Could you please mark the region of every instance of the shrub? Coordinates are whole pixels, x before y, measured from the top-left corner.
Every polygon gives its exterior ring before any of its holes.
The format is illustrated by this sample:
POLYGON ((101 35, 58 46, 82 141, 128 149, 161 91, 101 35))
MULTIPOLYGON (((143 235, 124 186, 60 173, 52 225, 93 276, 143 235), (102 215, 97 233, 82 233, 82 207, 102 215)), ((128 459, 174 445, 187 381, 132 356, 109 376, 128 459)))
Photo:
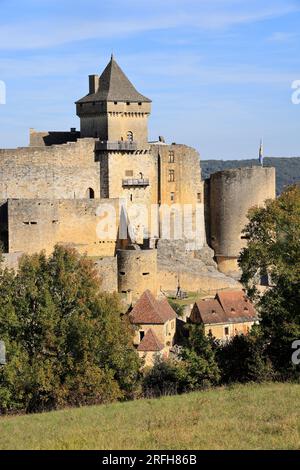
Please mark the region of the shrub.
POLYGON ((132 344, 132 332, 130 324, 121 315, 121 310, 117 296, 99 293, 99 280, 91 262, 74 251, 60 247, 56 247, 52 256, 48 260, 44 254, 25 256, 22 260, 17 274, 7 270, 0 272, 0 338, 6 342, 7 356, 7 363, 0 371, 0 412, 23 410, 30 412, 47 410, 64 406, 102 403, 132 396, 139 377, 140 362, 132 344))

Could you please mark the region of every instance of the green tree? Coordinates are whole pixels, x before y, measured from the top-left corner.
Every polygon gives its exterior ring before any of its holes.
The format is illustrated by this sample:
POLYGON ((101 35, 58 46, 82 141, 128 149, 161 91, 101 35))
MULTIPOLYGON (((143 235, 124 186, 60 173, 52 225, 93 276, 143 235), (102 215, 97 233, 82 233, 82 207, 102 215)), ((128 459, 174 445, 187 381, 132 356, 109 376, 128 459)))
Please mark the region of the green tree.
POLYGON ((216 356, 221 373, 221 381, 226 384, 236 382, 246 383, 247 382, 263 382, 272 380, 274 376, 272 365, 266 353, 266 343, 259 329, 255 326, 247 336, 243 335, 237 335, 230 341, 219 345, 216 352, 216 356))
POLYGON ((205 335, 204 327, 202 324, 198 325, 189 324, 188 327, 189 332, 188 345, 184 347, 181 356, 185 365, 186 377, 186 389, 191 390, 200 389, 212 385, 218 384, 220 377, 220 371, 216 360, 215 353, 212 343, 212 339, 205 335))
POLYGON ((143 383, 143 388, 144 396, 149 397, 156 397, 183 393, 186 389, 186 375, 183 362, 173 359, 167 359, 157 358, 153 368, 147 370, 144 376, 143 383))
POLYGON ((139 374, 140 362, 132 344, 132 330, 130 324, 121 315, 121 308, 116 295, 100 294, 99 289, 99 280, 92 264, 87 258, 81 256, 74 250, 56 247, 52 256, 48 259, 43 253, 36 255, 23 257, 18 273, 6 270, 0 271, 0 338, 5 340, 7 351, 7 364, 0 372, 0 411, 23 409, 29 412, 56 408, 68 405, 103 403, 133 396, 139 374))
POLYGON ((144 392, 146 396, 157 396, 181 393, 202 389, 212 385, 218 384, 220 375, 214 352, 210 341, 205 335, 203 326, 199 325, 188 325, 189 335, 189 340, 186 346, 182 350, 178 358, 171 358, 167 360, 162 359, 158 359, 151 370, 146 372, 143 382, 144 392))
POLYGON ((243 273, 242 280, 250 297, 257 303, 257 307, 261 317, 260 326, 265 341, 267 345, 267 352, 280 379, 299 378, 300 367, 291 363, 292 351, 291 347, 294 340, 300 339, 300 186, 292 186, 285 191, 277 200, 267 201, 265 208, 253 208, 249 214, 249 223, 243 232, 248 240, 247 246, 240 255, 239 263, 243 273), (267 274, 270 280, 271 287, 262 293, 256 287, 259 276, 267 274))

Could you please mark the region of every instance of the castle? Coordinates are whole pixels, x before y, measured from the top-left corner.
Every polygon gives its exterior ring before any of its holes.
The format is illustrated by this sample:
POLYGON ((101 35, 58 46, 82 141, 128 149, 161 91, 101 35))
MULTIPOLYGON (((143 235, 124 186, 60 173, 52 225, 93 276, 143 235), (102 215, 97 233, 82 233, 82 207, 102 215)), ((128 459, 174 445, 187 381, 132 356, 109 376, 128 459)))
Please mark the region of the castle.
POLYGON ((205 182, 201 181, 200 158, 196 150, 181 144, 167 144, 161 136, 157 142, 148 142, 148 121, 151 111, 151 100, 139 93, 128 79, 112 56, 102 75, 89 75, 89 93, 76 102, 76 112, 80 120, 80 132, 73 128, 68 132, 40 132, 30 129, 30 143, 28 147, 0 150, 0 239, 4 248, 6 266, 15 267, 22 253, 33 253, 43 250, 50 254, 56 244, 70 245, 93 259, 101 277, 103 290, 120 292, 128 296, 128 302, 138 299, 147 288, 155 295, 160 291, 175 291, 179 287, 191 291, 204 290, 211 292, 228 287, 237 287, 237 282, 227 274, 237 271, 237 258, 245 242, 242 233, 248 209, 255 205, 262 205, 266 199, 275 198, 275 168, 254 167, 218 172, 205 182))

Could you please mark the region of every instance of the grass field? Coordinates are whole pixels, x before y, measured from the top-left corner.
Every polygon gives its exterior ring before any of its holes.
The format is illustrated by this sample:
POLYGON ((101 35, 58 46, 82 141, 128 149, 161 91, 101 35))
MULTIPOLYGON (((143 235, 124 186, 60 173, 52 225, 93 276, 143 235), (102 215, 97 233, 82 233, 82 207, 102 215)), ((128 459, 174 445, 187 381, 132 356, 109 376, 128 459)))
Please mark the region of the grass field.
POLYGON ((267 384, 265 385, 237 385, 233 387, 216 389, 184 395, 164 398, 73 409, 34 415, 7 417, 0 418, 0 449, 9 449, 155 449, 300 449, 300 385, 292 384, 267 384))

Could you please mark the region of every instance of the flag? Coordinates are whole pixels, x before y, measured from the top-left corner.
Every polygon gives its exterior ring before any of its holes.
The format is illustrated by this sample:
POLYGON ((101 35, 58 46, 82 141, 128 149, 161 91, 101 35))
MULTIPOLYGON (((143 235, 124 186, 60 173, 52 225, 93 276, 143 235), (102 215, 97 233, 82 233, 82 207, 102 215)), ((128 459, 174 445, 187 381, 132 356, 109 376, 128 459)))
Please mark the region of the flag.
POLYGON ((263 143, 261 139, 260 143, 259 152, 259 161, 262 166, 263 166, 263 158, 264 160, 263 151, 263 143))

